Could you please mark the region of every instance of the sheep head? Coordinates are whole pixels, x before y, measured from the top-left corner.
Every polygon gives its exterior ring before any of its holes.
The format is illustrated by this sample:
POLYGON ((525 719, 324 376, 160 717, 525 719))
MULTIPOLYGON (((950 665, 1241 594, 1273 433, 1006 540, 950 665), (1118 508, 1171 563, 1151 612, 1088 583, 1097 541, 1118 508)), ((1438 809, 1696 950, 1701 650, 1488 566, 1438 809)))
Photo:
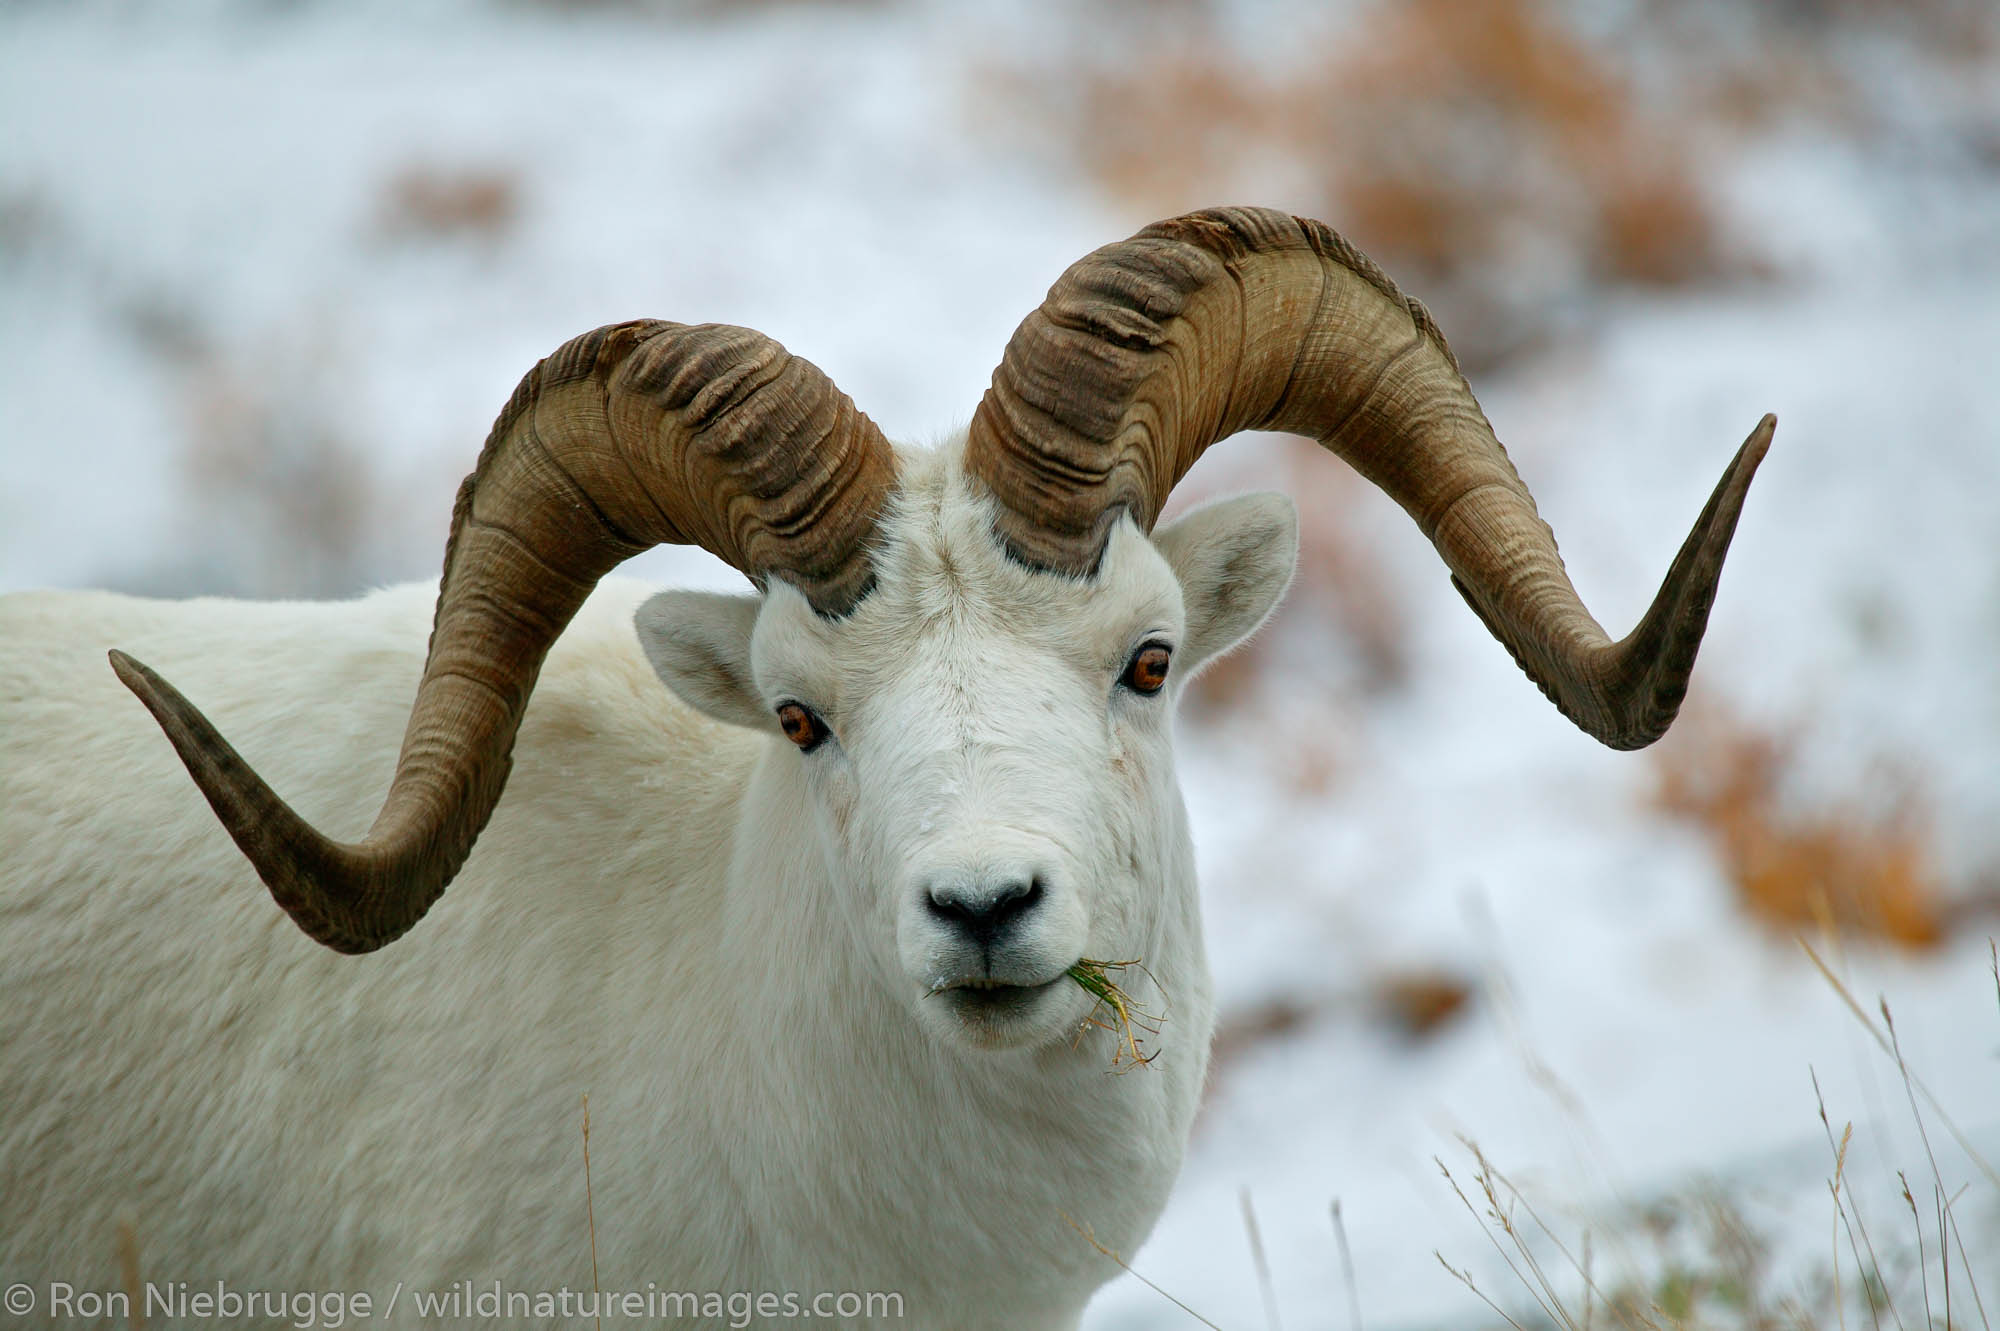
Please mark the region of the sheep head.
POLYGON ((1637 748, 1662 734, 1680 703, 1742 500, 1775 423, 1767 416, 1737 454, 1637 630, 1614 643, 1584 609, 1534 508, 1427 313, 1324 225, 1260 209, 1189 214, 1097 251, 1070 269, 1014 336, 962 447, 914 470, 820 373, 753 332, 651 323, 620 325, 577 338, 531 372, 505 410, 458 500, 428 662, 387 803, 364 842, 335 844, 301 821, 169 684, 117 652, 113 665, 159 720, 224 823, 300 927, 329 947, 366 952, 408 930, 458 869, 502 791, 516 729, 543 656, 598 577, 657 541, 703 544, 762 584, 763 598, 725 609, 669 598, 642 615, 641 634, 660 673, 697 704, 802 750, 825 843, 882 885, 871 907, 901 983, 941 994, 925 1018, 989 1043, 1014 1043, 1065 1028, 1084 999, 1051 983, 1087 947, 1143 946, 1147 855, 1187 854, 1172 779, 1163 706, 1192 667, 1253 628, 1283 587, 1293 553, 1290 518, 1268 502, 1151 533, 1166 494, 1207 446, 1243 428, 1311 434, 1395 498, 1434 542, 1468 603, 1567 717, 1612 747, 1637 748))
MULTIPOLYGON (((874 547, 877 587, 849 616, 828 619, 791 587, 775 583, 762 597, 664 591, 639 611, 639 639, 661 677, 680 697, 717 719, 767 734, 777 796, 757 801, 769 829, 849 935, 836 940, 938 1038, 985 1048, 1036 1046, 1073 1035, 1096 1001, 1065 976, 1080 959, 1181 958, 1196 932, 1192 852, 1172 760, 1171 713, 1188 679, 1261 623, 1289 583, 1297 550, 1295 509, 1283 495, 1253 494, 1203 506, 1147 537, 1128 519, 1113 526, 1094 577, 1076 578, 1022 566, 992 536, 998 508, 949 448, 906 456, 874 547)), ((1201 977, 1159 974, 1172 1003, 1201 977)))

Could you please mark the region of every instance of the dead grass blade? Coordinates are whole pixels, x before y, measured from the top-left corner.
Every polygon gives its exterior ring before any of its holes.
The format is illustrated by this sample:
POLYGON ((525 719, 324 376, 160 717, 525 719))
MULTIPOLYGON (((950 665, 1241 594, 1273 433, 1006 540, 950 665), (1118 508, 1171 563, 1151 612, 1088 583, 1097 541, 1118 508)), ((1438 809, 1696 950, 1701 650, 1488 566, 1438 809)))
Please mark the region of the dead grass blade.
POLYGON ((1271 1331, 1282 1331, 1272 1276, 1248 1188, 1244 1187, 1239 1192, 1240 1203, 1254 1266, 1265 1309, 1267 1324, 1271 1331))
MULTIPOLYGON (((587 1092, 582 1095, 582 1116, 583 1158, 586 1186, 586 1205, 593 1285, 593 1307, 601 1307, 597 1249, 594 1220, 594 1198, 592 1189, 589 1150, 590 1119, 587 1092)), ((596 1317, 597 1331, 601 1331, 601 1310, 596 1317)))
POLYGON ((1958 1145, 1977 1166, 1996 1190, 2000 1190, 2000 1174, 1971 1143, 1925 1083, 1908 1067, 1891 1037, 1878 1028, 1845 985, 1826 964, 1804 936, 1800 934, 1798 942, 1820 973, 1882 1050, 1896 1062, 1908 1090, 1921 1095, 1948 1130, 1958 1145))
MULTIPOLYGON (((1619 1300, 1609 1298, 1596 1285, 1591 1274, 1590 1237, 1587 1231, 1583 1237, 1584 1255, 1581 1261, 1574 1256, 1555 1231, 1542 1217, 1522 1190, 1484 1155, 1482 1148, 1473 1140, 1460 1135, 1460 1144, 1472 1154, 1480 1169, 1483 1189, 1489 1197, 1494 1197, 1496 1186, 1508 1196, 1507 1211, 1510 1217, 1515 1206, 1525 1213, 1546 1240, 1582 1280, 1585 1293, 1584 1331, 1589 1326, 1593 1298, 1604 1303, 1608 1310, 1630 1331, 1645 1331, 1645 1326, 1634 1324, 1619 1300)), ((1561 1298, 1520 1237, 1508 1228, 1509 1234, 1531 1265, 1553 1303, 1561 1304, 1561 1298)), ((1565 1325, 1576 1327, 1575 1319, 1565 1309, 1565 1325)))
POLYGON ((1434 1250, 1434 1255, 1445 1270, 1462 1284, 1506 1322, 1513 1331, 1528 1331, 1525 1327, 1508 1313, 1479 1287, 1468 1272, 1454 1267, 1445 1259, 1441 1253, 1434 1250))
POLYGON ((1142 1047, 1142 1037, 1157 1037, 1164 1023, 1164 1014, 1154 1013, 1132 998, 1111 974, 1135 967, 1163 995, 1164 989, 1140 961, 1102 961, 1085 958, 1079 961, 1066 972, 1074 982, 1097 999, 1101 1009, 1110 1012, 1109 1020, 1092 1013, 1085 1025, 1110 1032, 1118 1039, 1110 1071, 1125 1072, 1150 1063, 1159 1051, 1147 1052, 1142 1047))
POLYGON ((1340 1199, 1336 1198, 1331 1202, 1331 1216, 1349 1307, 1351 1331, 1363 1331, 1360 1302, 1350 1246, 1344 1224, 1340 1199))
POLYGON ((134 1224, 128 1219, 121 1219, 117 1225, 117 1245, 122 1284, 127 1296, 129 1309, 128 1320, 131 1331, 146 1331, 148 1323, 144 1313, 142 1275, 138 1240, 134 1224))
MULTIPOLYGON (((1933 1175, 1935 1194, 1939 1200, 1939 1247, 1945 1285, 1947 1329, 1952 1325, 1949 1310, 1949 1268, 1950 1254, 1946 1241, 1959 1231, 1950 1203, 1944 1200, 1944 1183, 1915 1094, 1913 1076, 1903 1055, 1890 1008, 1885 998, 1880 1001, 1880 1008, 1889 1037, 1891 1049, 1903 1081, 1909 1105, 1933 1175)), ((1919 1272, 1924 1278, 1926 1321, 1930 1320, 1927 1268, 1923 1263, 1922 1228, 1906 1178, 1899 1172, 1904 1196, 1911 1209, 1919 1243, 1919 1272)), ((1966 1263, 1966 1280, 1972 1291, 1983 1325, 1990 1329, 1970 1266, 1966 1263)), ((1958 1239, 1963 1261, 1962 1235, 1958 1239)))
MULTIPOLYGON (((1879 1273, 1880 1266, 1857 1204, 1850 1212, 1844 1193, 1846 1158, 1853 1135, 1852 1123, 1845 1124, 1837 1146, 1834 1141, 1822 1094, 1814 1071, 1809 1068, 1815 1092, 1819 1115, 1835 1160, 1835 1173, 1830 1185, 1839 1225, 1844 1227, 1866 1302, 1876 1331, 1881 1331, 1880 1300, 1869 1280, 1870 1272, 1879 1273), (1862 1247, 1867 1247, 1868 1257, 1865 1262, 1861 1254, 1862 1247)), ((1834 1266, 1836 1288, 1838 1292, 1839 1257, 1836 1243, 1834 1266)), ((1890 1309, 1900 1328, 1901 1321, 1891 1302, 1890 1309)))
MULTIPOLYGON (((1482 1164, 1474 1177, 1489 1205, 1484 1218, 1461 1187, 1457 1179, 1441 1159, 1433 1158, 1452 1190, 1521 1285, 1526 1288, 1548 1321, 1569 1331, 1579 1331, 1559 1300, 1545 1297, 1545 1282, 1530 1278, 1495 1234, 1495 1229, 1507 1235, 1517 1250, 1526 1256, 1510 1213, 1499 1205, 1490 1185, 1491 1180, 1482 1164)), ((1468 1275, 1453 1268, 1439 1255, 1440 1262, 1479 1296, 1500 1311, 1473 1283, 1468 1275)), ((1520 1325, 1502 1312, 1512 1326, 1520 1325)))
POLYGON ((1131 1267, 1118 1253, 1100 1242, 1090 1230, 1065 1213, 1058 1211, 1061 1218, 1102 1255, 1114 1262, 1119 1268, 1198 1322, 1212 1331, 1223 1331, 1216 1324, 1131 1267))

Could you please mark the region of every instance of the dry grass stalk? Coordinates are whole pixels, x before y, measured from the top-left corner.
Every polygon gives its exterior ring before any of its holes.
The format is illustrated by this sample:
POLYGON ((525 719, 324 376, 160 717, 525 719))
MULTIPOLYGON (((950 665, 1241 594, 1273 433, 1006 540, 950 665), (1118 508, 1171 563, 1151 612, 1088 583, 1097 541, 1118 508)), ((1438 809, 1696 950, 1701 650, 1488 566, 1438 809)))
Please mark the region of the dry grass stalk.
POLYGON ((1656 804, 1664 810, 1696 822, 1711 835, 1740 902, 1754 917, 1783 932, 1827 926, 1843 934, 1877 938, 1912 948, 1933 948, 1945 940, 1953 916, 1922 832, 1921 800, 1912 778, 1903 781, 1901 799, 1887 809, 1858 799, 1807 812, 1788 807, 1785 796, 1799 764, 1795 732, 1767 731, 1712 713, 1689 718, 1680 738, 1657 748, 1656 804))
MULTIPOLYGON (((1474 1196, 1439 1162, 1454 1193, 1533 1300, 1533 1316, 1518 1318, 1477 1285, 1468 1270, 1437 1260, 1511 1327, 1588 1331, 1595 1306, 1628 1331, 1799 1331, 1850 1326, 1850 1303, 1864 1314, 1854 1325, 1876 1331, 1993 1329, 1969 1252, 1992 1252, 1990 1237, 1978 1233, 1967 1243, 1959 1216, 1967 1186, 1949 1189, 1931 1143, 1925 1105, 1948 1129, 1991 1189, 1987 1201, 2000 1201, 2000 1180, 1907 1063, 1887 1001, 1873 1017, 1807 944, 1808 954, 1841 1001, 1896 1066, 1930 1174, 1929 1197, 1902 1170, 1895 1173, 1910 1232, 1901 1239, 1873 1234, 1851 1181, 1855 1128, 1849 1122, 1836 1134, 1816 1074, 1809 1070, 1830 1159, 1830 1259, 1825 1273, 1801 1284, 1794 1273, 1771 1268, 1769 1243, 1749 1226, 1728 1197, 1714 1192, 1643 1208, 1637 1217, 1658 1244, 1653 1277, 1608 1287, 1592 1276, 1587 1233, 1580 1262, 1516 1187, 1469 1141, 1460 1139, 1475 1161, 1474 1196), (1581 1315, 1540 1260, 1537 1249, 1558 1253, 1581 1285, 1581 1315), (1702 1247, 1694 1254, 1666 1243, 1690 1213, 1701 1218, 1702 1247)), ((2000 986, 2000 947, 1990 949, 2000 986)))
POLYGON ((1282 1331, 1274 1284, 1268 1259, 1248 1187, 1239 1189, 1240 1205, 1264 1308, 1269 1331, 1282 1331))
MULTIPOLYGON (((1885 1309, 1899 1331, 1907 1327, 1853 1190, 1846 1187, 1846 1167, 1854 1126, 1847 1122, 1836 1142, 1816 1074, 1811 1076, 1818 1112, 1835 1165, 1829 1188, 1834 1207, 1832 1274, 1835 1304, 1845 1325, 1845 1305, 1841 1297, 1841 1234, 1858 1275, 1856 1286, 1875 1328, 1882 1328, 1885 1309)), ((1964 1138, 1904 1060, 1886 1001, 1880 1006, 1889 1031, 1885 1047, 1895 1060, 1932 1175, 1936 1254, 1945 1302, 1942 1326, 1948 1331, 1967 1324, 1954 1320, 1951 1309, 1952 1251, 1958 1252, 1959 1287, 1971 1293, 1981 1328, 1992 1330, 1954 1208, 1965 1188, 1948 1194, 1916 1099, 1920 1091, 1998 1191, 2000 1179, 1964 1138)), ((1905 1172, 1898 1170, 1899 1191, 1910 1213, 1916 1248, 1921 1320, 1911 1319, 1919 1328, 1937 1326, 1930 1299, 1930 1257, 1925 1248, 1925 1224, 1905 1172)), ((1884 1036, 1815 955, 1813 959, 1850 1009, 1880 1043, 1884 1036)))
POLYGON ((1220 1327, 1190 1307, 1160 1286, 1135 1270, 1115 1251, 1103 1244, 1091 1231, 1064 1212, 1058 1212, 1062 1219, 1099 1253, 1109 1259, 1125 1272, 1211 1331, 1221 1331, 1220 1327))
POLYGON ((1351 1251, 1342 1213, 1341 1200, 1336 1197, 1330 1205, 1331 1217, 1349 1309, 1349 1321, 1350 1331, 1363 1331, 1363 1326, 1358 1288, 1351 1251))
POLYGON ((1629 1275, 1613 1286, 1600 1281, 1593 1271, 1591 1234, 1582 1233, 1579 1257, 1533 1207, 1518 1187, 1487 1160, 1475 1143, 1460 1141, 1474 1156, 1477 1203, 1441 1161, 1439 1166, 1460 1202, 1476 1220, 1517 1281, 1528 1291, 1535 1311, 1523 1321, 1477 1285, 1470 1272, 1435 1254, 1442 1266, 1516 1331, 1547 1327, 1568 1331, 1592 1331, 1601 1309, 1606 1323, 1630 1331, 1788 1331, 1820 1325, 1793 1293, 1772 1301, 1773 1272, 1768 1269, 1769 1245, 1751 1229, 1727 1197, 1710 1190, 1640 1208, 1628 1220, 1650 1234, 1656 1246, 1650 1276, 1629 1275), (1538 1251, 1553 1250, 1569 1271, 1552 1273, 1538 1251))
MULTIPOLYGON (((1908 1067, 1896 1039, 1886 1000, 1881 1000, 1880 1007, 1887 1030, 1878 1028, 1850 991, 1804 937, 1799 937, 1800 945, 1821 975, 1883 1052, 1895 1061, 1906 1089, 1914 1096, 1920 1094, 1945 1125, 1963 1151, 1979 1168, 1996 1192, 2000 1195, 2000 1174, 1971 1143, 1924 1081, 1908 1067)), ((1923 1123, 1912 1098, 1911 1108, 1920 1128, 1923 1123)))
MULTIPOLYGON (((600 1306, 598 1261, 594 1219, 594 1196, 592 1188, 589 1149, 590 1120, 587 1092, 582 1095, 582 1123, 583 1159, 586 1187, 586 1205, 593 1284, 593 1307, 600 1306)), ((596 1315, 596 1327, 601 1331, 601 1312, 596 1315)))
POLYGON ((1100 1006, 1086 1019, 1085 1029, 1093 1027, 1111 1032, 1117 1040, 1111 1070, 1121 1072, 1150 1063, 1158 1051, 1144 1052, 1141 1037, 1157 1037, 1165 1017, 1153 1013, 1128 994, 1111 973, 1136 968, 1159 991, 1159 983, 1140 961, 1102 961, 1084 958, 1066 972, 1074 982, 1097 999, 1100 1006))
POLYGON ((122 1285, 128 1301, 128 1324, 132 1331, 145 1331, 148 1325, 143 1297, 143 1286, 139 1244, 135 1226, 127 1217, 117 1222, 117 1247, 122 1285))
MULTIPOLYGON (((1460 1143, 1474 1156, 1474 1181, 1485 1207, 1476 1206, 1442 1159, 1433 1159, 1465 1210, 1474 1217, 1499 1256, 1531 1296, 1547 1325, 1581 1331, 1581 1324, 1533 1251, 1533 1242, 1548 1241, 1582 1279, 1586 1298, 1586 1322, 1594 1301, 1601 1302, 1619 1316, 1621 1326, 1652 1331, 1655 1325, 1640 1312, 1638 1321, 1633 1320, 1634 1309, 1625 1301, 1608 1299, 1595 1287, 1586 1263, 1577 1260, 1515 1186, 1490 1163, 1476 1143, 1461 1136, 1460 1143), (1524 1215, 1534 1230, 1523 1230, 1518 1217, 1524 1215)), ((1526 1329, 1478 1286, 1468 1270, 1454 1267, 1439 1253, 1433 1253, 1442 1266, 1517 1331, 1526 1329)))

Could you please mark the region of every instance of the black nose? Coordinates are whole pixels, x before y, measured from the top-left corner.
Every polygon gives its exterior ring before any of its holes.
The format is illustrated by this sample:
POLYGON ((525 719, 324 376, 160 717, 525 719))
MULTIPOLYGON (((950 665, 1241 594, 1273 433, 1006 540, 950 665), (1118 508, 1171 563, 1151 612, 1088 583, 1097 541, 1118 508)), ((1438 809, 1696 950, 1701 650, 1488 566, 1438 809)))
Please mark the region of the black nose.
POLYGON ((1043 897, 1043 882, 1038 877, 1000 882, 956 881, 935 883, 929 889, 927 899, 931 912, 981 948, 988 949, 1015 921, 1035 908, 1043 897))

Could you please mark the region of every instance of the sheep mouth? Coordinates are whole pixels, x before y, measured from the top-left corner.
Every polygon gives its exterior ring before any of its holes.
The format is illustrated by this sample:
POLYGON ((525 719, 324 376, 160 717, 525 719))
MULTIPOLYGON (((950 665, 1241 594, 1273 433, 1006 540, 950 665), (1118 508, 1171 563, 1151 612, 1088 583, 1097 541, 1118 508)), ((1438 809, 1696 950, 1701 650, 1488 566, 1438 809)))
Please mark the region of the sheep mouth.
POLYGON ((1030 984, 1019 984, 983 977, 970 977, 949 982, 934 989, 933 996, 943 998, 961 1019, 973 1024, 983 1026, 1005 1023, 1023 1017, 1062 980, 1059 975, 1056 980, 1030 984))

